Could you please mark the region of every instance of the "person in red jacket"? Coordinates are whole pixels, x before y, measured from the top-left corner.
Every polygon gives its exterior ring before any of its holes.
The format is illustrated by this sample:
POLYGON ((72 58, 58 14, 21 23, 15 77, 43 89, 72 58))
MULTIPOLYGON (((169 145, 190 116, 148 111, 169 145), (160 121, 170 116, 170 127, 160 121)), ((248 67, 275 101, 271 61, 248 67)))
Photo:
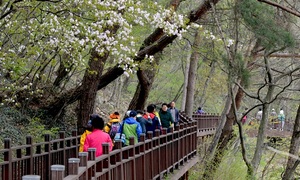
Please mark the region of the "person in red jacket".
POLYGON ((96 157, 98 157, 102 155, 103 154, 102 143, 109 143, 110 147, 109 148, 111 152, 113 145, 112 141, 109 135, 102 130, 104 127, 104 120, 98 115, 94 114, 90 116, 92 127, 92 133, 88 134, 85 140, 83 150, 85 152, 87 152, 88 148, 96 148, 96 157))

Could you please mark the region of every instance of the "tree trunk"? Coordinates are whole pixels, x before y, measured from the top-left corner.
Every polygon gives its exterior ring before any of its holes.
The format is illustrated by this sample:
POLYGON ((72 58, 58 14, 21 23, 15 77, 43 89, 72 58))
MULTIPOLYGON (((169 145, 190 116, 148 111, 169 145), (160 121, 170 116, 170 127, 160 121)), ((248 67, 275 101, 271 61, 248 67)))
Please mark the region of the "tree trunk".
MULTIPOLYGON (((227 145, 232 138, 233 136, 232 132, 233 132, 232 128, 234 119, 232 103, 232 98, 230 93, 230 89, 228 89, 228 93, 225 106, 221 116, 220 123, 219 123, 215 134, 212 142, 208 150, 208 156, 206 156, 210 159, 213 155, 213 159, 208 161, 205 168, 205 172, 203 176, 204 179, 212 179, 213 175, 220 163, 223 157, 227 145)), ((235 86, 233 94, 238 90, 239 95, 235 95, 235 98, 236 104, 239 104, 243 97, 240 92, 241 90, 237 87, 239 86, 235 86)))
POLYGON ((201 43, 201 36, 199 32, 196 32, 195 37, 194 35, 195 39, 194 42, 192 46, 192 52, 189 69, 188 76, 187 91, 186 102, 185 111, 188 117, 192 117, 193 111, 194 99, 195 81, 196 77, 197 69, 199 58, 199 54, 198 49, 201 43))
POLYGON ((98 88, 97 89, 98 83, 94 83, 101 77, 103 71, 104 65, 107 59, 108 55, 108 53, 103 54, 105 55, 100 55, 93 49, 91 53, 91 56, 89 62, 89 67, 85 72, 84 79, 83 77, 82 85, 83 89, 80 101, 77 109, 78 115, 77 127, 80 128, 86 125, 86 124, 89 119, 89 115, 93 113, 94 109, 94 106, 98 88))
POLYGON ((265 136, 265 132, 268 120, 268 115, 269 103, 272 99, 273 94, 275 86, 274 85, 273 78, 269 64, 267 56, 264 57, 265 63, 267 76, 268 88, 266 96, 264 100, 263 101, 263 112, 262 117, 259 128, 258 133, 256 147, 254 155, 251 164, 252 162, 254 173, 256 173, 262 156, 262 152, 264 147, 263 145, 265 136))
MULTIPOLYGON (((300 105, 298 106, 297 115, 295 121, 295 123, 292 137, 290 147, 289 153, 293 155, 298 156, 300 141, 300 105)), ((289 156, 287 163, 287 166, 283 175, 283 180, 288 180, 293 179, 293 175, 297 166, 295 166, 297 160, 294 158, 289 156)))
MULTIPOLYGON (((185 110, 186 102, 187 91, 188 81, 188 72, 189 74, 190 61, 191 53, 188 53, 185 69, 184 76, 184 82, 183 93, 182 97, 181 110, 183 111, 185 110)), ((191 47, 189 43, 188 42, 188 46, 187 51, 190 52, 191 47)))
MULTIPOLYGON (((145 108, 146 102, 148 98, 151 88, 155 78, 156 69, 154 68, 152 69, 143 70, 141 69, 137 71, 137 75, 139 82, 139 84, 138 84, 133 98, 130 103, 129 108, 129 109, 142 110, 145 108)), ((156 54, 155 58, 155 62, 157 66, 159 63, 159 58, 156 54)))

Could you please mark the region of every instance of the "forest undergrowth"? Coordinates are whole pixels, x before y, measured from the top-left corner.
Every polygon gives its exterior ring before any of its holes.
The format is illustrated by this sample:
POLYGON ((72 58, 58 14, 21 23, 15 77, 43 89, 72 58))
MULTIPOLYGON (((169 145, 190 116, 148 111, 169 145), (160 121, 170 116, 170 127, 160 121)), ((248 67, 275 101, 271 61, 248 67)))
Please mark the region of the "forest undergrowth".
MULTIPOLYGON (((282 174, 285 168, 288 156, 286 155, 289 151, 290 137, 286 138, 276 138, 277 140, 275 143, 273 138, 266 138, 264 143, 265 147, 263 153, 262 160, 261 160, 257 174, 255 176, 256 179, 260 179, 273 180, 282 179, 282 174)), ((221 163, 214 174, 213 179, 216 180, 243 180, 247 179, 247 168, 244 161, 243 161, 240 144, 238 137, 233 139, 226 151, 221 163)), ((198 143, 198 152, 200 160, 199 163, 194 166, 189 175, 189 179, 194 180, 203 179, 202 176, 204 172, 205 163, 203 159, 207 159, 203 154, 203 150, 207 146, 207 142, 205 143, 198 143)), ((249 136, 247 132, 253 132, 253 130, 257 129, 257 125, 248 126, 247 124, 244 129, 244 137, 248 160, 249 159, 251 160, 255 150, 256 142, 256 137, 249 136)), ((295 175, 297 177, 298 172, 300 172, 299 168, 297 168, 295 175)), ((237 129, 234 129, 235 133, 237 132, 237 129)))

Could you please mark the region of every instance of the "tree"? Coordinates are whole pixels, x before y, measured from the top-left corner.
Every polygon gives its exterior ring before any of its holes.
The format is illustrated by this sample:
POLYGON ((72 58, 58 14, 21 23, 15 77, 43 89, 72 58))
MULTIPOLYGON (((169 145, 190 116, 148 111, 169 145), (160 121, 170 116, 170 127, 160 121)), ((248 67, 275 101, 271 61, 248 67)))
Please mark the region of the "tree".
MULTIPOLYGON (((294 128, 292 137, 290 147, 289 153, 296 156, 298 155, 300 142, 300 138, 299 134, 300 130, 300 104, 298 107, 297 116, 296 116, 294 128)), ((299 164, 300 162, 299 160, 294 159, 294 157, 289 156, 287 163, 287 165, 282 178, 284 180, 288 180, 292 179, 294 172, 299 164)))
MULTIPOLYGON (((166 11, 155 3, 144 4, 140 2, 130 1, 123 1, 119 3, 112 1, 94 1, 90 3, 83 1, 67 1, 37 1, 33 2, 21 1, 8 2, 4 4, 4 9, 1 18, 2 35, 1 54, 4 58, 2 62, 5 76, 2 77, 2 83, 4 87, 2 95, 3 102, 10 105, 33 107, 45 110, 54 117, 58 118, 67 106, 79 100, 79 125, 82 125, 92 111, 96 93, 99 89, 99 82, 106 85, 109 83, 101 77, 104 66, 108 57, 114 58, 117 65, 117 74, 123 74, 125 70, 133 71, 137 65, 131 58, 139 45, 138 40, 140 36, 133 37, 133 29, 146 23, 150 26, 158 27, 167 36, 177 37, 181 30, 177 30, 176 23, 183 28, 183 17, 170 11, 166 11), (174 28, 167 28, 166 18, 171 20, 174 28), (155 9, 159 12, 148 12, 143 9, 155 9), (155 18, 162 14, 162 18, 155 18), (26 25, 19 28, 20 24, 26 25)), ((142 60, 146 56, 145 51, 142 56, 135 59, 142 60)))
MULTIPOLYGON (((239 1, 238 5, 239 11, 247 25, 254 33, 256 38, 258 39, 253 49, 247 65, 248 70, 253 69, 255 62, 257 53, 262 50, 269 52, 268 56, 278 50, 282 50, 289 46, 293 46, 293 41, 291 35, 284 30, 277 27, 276 23, 266 16, 258 13, 263 13, 267 9, 264 7, 260 7, 255 1, 239 1), (264 11, 261 11, 260 8, 264 8, 264 11)), ((218 133, 214 136, 214 140, 209 149, 209 153, 214 154, 213 164, 208 166, 216 168, 220 161, 222 154, 233 136, 232 137, 233 128, 232 128, 237 116, 235 112, 239 109, 241 102, 243 98, 244 90, 243 86, 248 85, 243 77, 243 73, 233 73, 228 76, 228 79, 232 79, 229 84, 234 83, 243 85, 239 85, 239 89, 237 94, 231 93, 236 97, 227 96, 235 100, 231 106, 231 108, 228 112, 226 122, 226 124, 222 115, 221 117, 222 123, 220 123, 217 132, 222 130, 222 134, 218 133), (217 151, 215 154, 214 149, 217 147, 217 151), (217 146, 215 141, 219 141, 217 146)), ((261 156, 262 140, 264 136, 264 130, 266 126, 266 121, 262 120, 260 126, 258 142, 256 152, 251 164, 245 157, 244 159, 248 167, 249 178, 256 172, 261 156)), ((272 83, 266 85, 269 89, 268 94, 265 99, 260 101, 264 105, 265 117, 266 119, 268 107, 269 104, 274 101, 273 97, 274 87, 272 89, 273 83, 272 78, 269 78, 265 81, 272 81, 272 83)), ((238 61, 238 57, 237 48, 235 50, 227 53, 228 54, 234 53, 229 58, 229 68, 237 70, 237 72, 248 72, 239 67, 244 67, 242 66, 235 66, 243 61, 238 61)), ((205 175, 212 174, 210 167, 205 175)), ((238 39, 236 39, 234 47, 237 47, 238 39)), ((265 64, 268 64, 268 58, 265 59, 265 64)), ((258 97, 260 97, 260 90, 258 90, 258 97)), ((269 77, 272 76, 271 73, 267 73, 269 77)), ((236 27, 236 32, 238 33, 238 28, 236 27)), ((238 38, 238 34, 234 35, 238 38)), ((261 86, 261 89, 266 86, 261 86)), ((278 76, 276 80, 280 79, 278 76)))

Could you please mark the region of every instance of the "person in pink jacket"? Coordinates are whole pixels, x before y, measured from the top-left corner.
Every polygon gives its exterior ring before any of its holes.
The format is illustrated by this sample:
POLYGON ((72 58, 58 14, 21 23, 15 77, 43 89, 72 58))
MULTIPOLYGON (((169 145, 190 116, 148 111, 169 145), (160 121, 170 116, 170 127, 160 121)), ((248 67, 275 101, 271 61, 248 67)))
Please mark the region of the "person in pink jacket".
POLYGON ((102 155, 103 153, 102 147, 102 143, 109 143, 110 147, 109 146, 110 151, 112 151, 113 145, 112 141, 109 135, 102 130, 104 127, 104 121, 99 115, 95 114, 94 114, 90 116, 90 118, 92 126, 92 133, 88 134, 85 140, 83 150, 85 152, 87 152, 88 148, 96 148, 96 157, 98 157, 102 155))

